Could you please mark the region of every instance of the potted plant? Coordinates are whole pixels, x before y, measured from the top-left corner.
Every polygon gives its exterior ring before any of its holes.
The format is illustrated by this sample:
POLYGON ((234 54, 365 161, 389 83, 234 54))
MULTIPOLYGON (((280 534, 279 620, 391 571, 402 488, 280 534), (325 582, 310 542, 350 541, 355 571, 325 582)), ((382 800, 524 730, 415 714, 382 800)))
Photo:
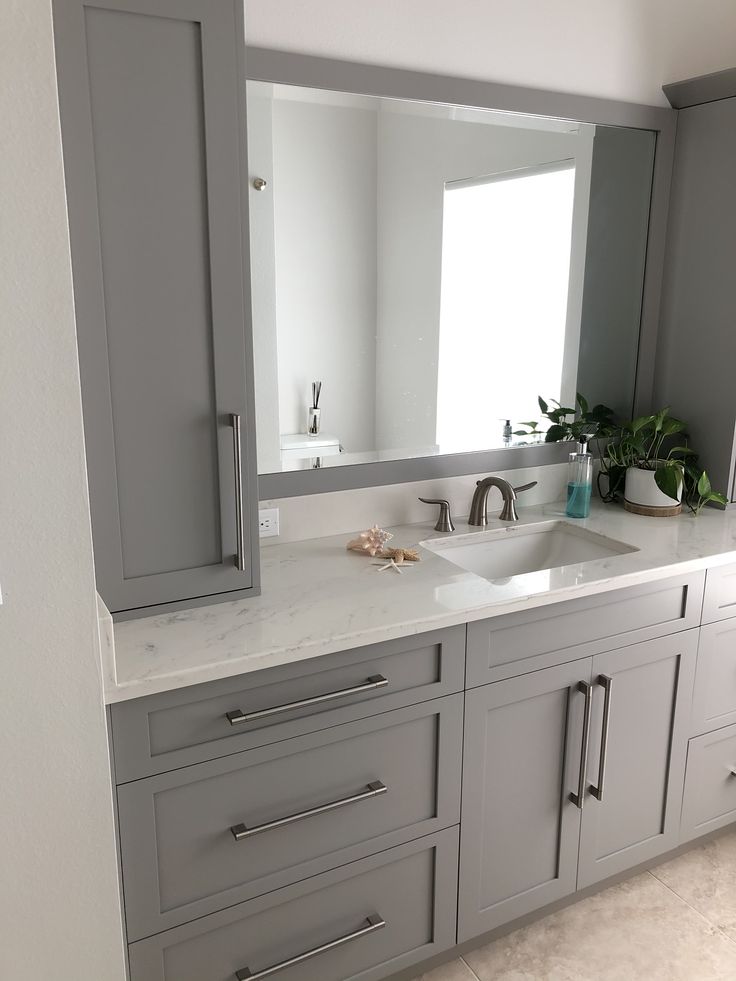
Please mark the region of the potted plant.
POLYGON ((601 470, 608 475, 608 496, 615 498, 623 487, 625 508, 631 512, 654 516, 670 516, 681 512, 683 502, 697 515, 708 502, 726 505, 726 498, 712 488, 707 474, 697 463, 697 453, 687 445, 686 423, 672 416, 667 406, 653 415, 640 417, 622 425, 609 442, 601 470))
MULTIPOLYGON (((698 465, 696 452, 687 445, 686 423, 670 415, 669 406, 650 416, 642 416, 625 423, 616 423, 614 411, 604 405, 596 405, 591 409, 587 400, 578 393, 575 410, 553 402, 552 407, 540 397, 538 401, 543 415, 552 422, 545 434, 545 442, 577 440, 582 433, 596 438, 601 463, 598 478, 598 490, 603 501, 616 501, 622 493, 625 507, 632 512, 656 516, 667 516, 681 513, 683 502, 696 516, 707 503, 727 504, 726 498, 712 488, 707 473, 698 465)), ((540 432, 536 422, 521 423, 534 433, 540 432)))

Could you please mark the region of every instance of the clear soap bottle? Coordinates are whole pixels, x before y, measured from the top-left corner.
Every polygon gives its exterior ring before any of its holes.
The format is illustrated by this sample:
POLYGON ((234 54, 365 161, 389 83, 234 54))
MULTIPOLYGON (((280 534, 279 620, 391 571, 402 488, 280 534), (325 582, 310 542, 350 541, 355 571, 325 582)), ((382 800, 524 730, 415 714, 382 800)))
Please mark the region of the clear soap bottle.
POLYGON ((592 456, 588 450, 588 436, 582 435, 579 440, 576 451, 569 455, 566 515, 572 518, 585 518, 589 516, 592 493, 592 477, 593 473, 592 456))

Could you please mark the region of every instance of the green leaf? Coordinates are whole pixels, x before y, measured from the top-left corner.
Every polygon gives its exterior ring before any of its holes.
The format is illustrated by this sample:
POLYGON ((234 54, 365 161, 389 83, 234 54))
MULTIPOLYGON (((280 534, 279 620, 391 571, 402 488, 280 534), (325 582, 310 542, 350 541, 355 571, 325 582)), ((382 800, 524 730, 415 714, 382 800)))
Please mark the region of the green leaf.
POLYGON ((576 398, 581 411, 584 416, 588 414, 589 408, 587 400, 583 397, 581 393, 577 393, 576 398))
POLYGON ((696 456, 695 451, 688 447, 684 446, 676 446, 669 451, 669 455, 672 456, 675 454, 680 454, 684 456, 696 456))
POLYGON ((708 499, 712 493, 712 489, 710 481, 706 471, 703 471, 697 483, 697 491, 700 497, 708 499))
POLYGON ((664 420, 660 428, 663 435, 668 436, 685 431, 685 423, 679 420, 672 418, 664 420))
POLYGON ((628 425, 628 427, 632 433, 636 434, 642 429, 655 423, 655 416, 641 416, 631 421, 628 425))
POLYGON ((565 427, 558 425, 552 425, 547 431, 545 438, 545 443, 559 442, 565 438, 566 432, 565 427))
POLYGON ((725 506, 729 503, 727 499, 724 495, 719 492, 711 492, 710 500, 725 506))
POLYGON ((682 480, 682 472, 679 467, 669 466, 657 468, 654 474, 655 483, 661 492, 675 501, 679 501, 679 493, 682 480))
POLYGON ((548 403, 540 396, 538 396, 538 402, 541 412, 546 415, 548 410, 548 403))

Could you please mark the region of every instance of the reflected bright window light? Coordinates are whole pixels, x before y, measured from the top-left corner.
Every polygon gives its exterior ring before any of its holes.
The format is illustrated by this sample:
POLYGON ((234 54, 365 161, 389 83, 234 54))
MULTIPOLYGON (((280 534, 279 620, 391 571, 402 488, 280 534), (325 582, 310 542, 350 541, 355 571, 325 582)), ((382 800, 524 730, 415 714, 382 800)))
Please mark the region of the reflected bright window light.
POLYGON ((482 446, 498 445, 504 419, 509 418, 516 429, 520 421, 540 418, 537 396, 561 399, 567 312, 575 180, 574 161, 563 161, 557 168, 530 170, 446 185, 444 197, 437 419, 437 440, 442 452, 467 452, 482 446), (524 362, 523 376, 518 373, 518 363, 524 362))

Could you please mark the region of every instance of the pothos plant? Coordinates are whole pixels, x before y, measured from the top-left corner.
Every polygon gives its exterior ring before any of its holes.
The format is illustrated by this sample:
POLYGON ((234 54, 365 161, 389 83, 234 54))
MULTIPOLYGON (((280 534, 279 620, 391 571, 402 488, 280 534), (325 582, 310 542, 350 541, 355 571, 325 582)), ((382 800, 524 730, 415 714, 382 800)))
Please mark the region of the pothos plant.
POLYGON ((600 439, 612 434, 616 428, 616 420, 614 410, 603 404, 596 404, 591 408, 587 400, 577 392, 575 407, 566 407, 554 400, 546 401, 540 396, 538 402, 542 415, 550 421, 551 425, 545 430, 539 429, 539 421, 522 422, 518 424, 526 429, 513 431, 515 436, 544 436, 544 442, 577 441, 583 435, 600 439))
POLYGON ((696 452, 689 446, 685 422, 670 415, 670 408, 666 407, 652 415, 639 417, 621 425, 610 434, 611 438, 601 459, 601 470, 599 476, 599 491, 601 474, 607 476, 609 486, 603 500, 615 499, 623 489, 627 469, 631 467, 654 472, 655 483, 661 492, 676 502, 682 499, 694 514, 698 514, 707 503, 727 504, 726 497, 712 488, 707 472, 699 466, 696 452))
POLYGON ((552 423, 546 431, 540 429, 537 421, 519 423, 526 429, 514 431, 516 436, 544 435, 544 442, 574 441, 586 434, 596 441, 601 464, 597 479, 600 496, 605 501, 615 501, 623 491, 627 469, 631 467, 653 471, 656 484, 665 495, 678 503, 682 492, 682 499, 696 516, 707 503, 727 504, 726 497, 712 488, 707 472, 698 466, 697 455, 688 444, 685 422, 670 415, 669 406, 650 416, 642 416, 627 422, 619 422, 611 408, 600 403, 590 407, 586 399, 578 392, 575 408, 565 407, 553 400, 549 403, 539 396, 538 401, 542 415, 552 423), (606 490, 602 486, 602 477, 607 482, 606 490))

